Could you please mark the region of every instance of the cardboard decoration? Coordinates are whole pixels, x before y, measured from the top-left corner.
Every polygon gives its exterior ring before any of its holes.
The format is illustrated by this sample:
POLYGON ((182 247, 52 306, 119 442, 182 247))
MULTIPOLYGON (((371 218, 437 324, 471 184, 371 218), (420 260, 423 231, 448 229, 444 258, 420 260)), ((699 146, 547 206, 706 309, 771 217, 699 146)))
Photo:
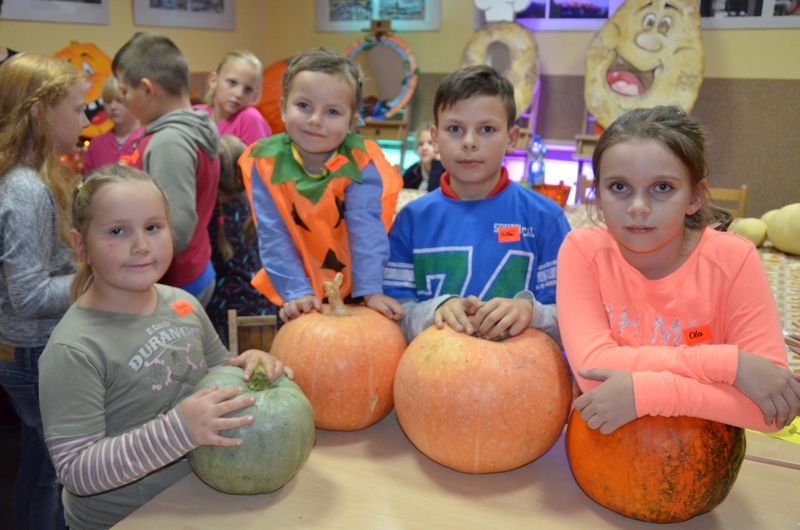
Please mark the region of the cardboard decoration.
POLYGON ((84 102, 87 116, 90 123, 82 132, 83 137, 92 138, 113 129, 113 123, 106 115, 102 98, 103 86, 107 78, 111 75, 111 58, 94 44, 72 41, 71 44, 57 51, 54 55, 57 58, 68 61, 74 66, 85 73, 90 83, 84 102))
POLYGON ((262 73, 261 99, 253 106, 258 110, 268 123, 273 134, 277 134, 285 131, 285 126, 281 114, 280 102, 283 94, 282 89, 282 83, 284 74, 289 65, 290 59, 281 59, 272 64, 264 69, 262 73))
POLYGON ((512 83, 517 113, 517 117, 526 111, 531 102, 534 90, 538 82, 538 66, 539 62, 538 47, 533 33, 515 22, 493 22, 487 24, 475 32, 467 43, 461 59, 461 67, 483 64, 491 65, 512 83), (503 49, 508 55, 508 66, 493 64, 492 50, 503 49))
POLYGON ((602 127, 607 127, 617 118, 629 110, 664 105, 676 105, 688 113, 695 103, 703 77, 704 61, 701 34, 701 18, 696 0, 627 0, 594 36, 587 50, 585 100, 588 110, 602 127))

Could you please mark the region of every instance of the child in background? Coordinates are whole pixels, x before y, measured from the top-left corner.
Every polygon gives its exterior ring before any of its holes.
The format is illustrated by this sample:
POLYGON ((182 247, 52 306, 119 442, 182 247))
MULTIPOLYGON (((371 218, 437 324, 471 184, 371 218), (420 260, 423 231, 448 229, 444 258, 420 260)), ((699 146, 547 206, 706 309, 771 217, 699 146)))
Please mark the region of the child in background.
POLYGON ((211 249, 208 226, 215 205, 219 173, 218 147, 219 135, 206 112, 192 109, 188 96, 189 74, 186 59, 171 40, 157 33, 137 33, 115 55, 112 66, 129 111, 145 125, 144 134, 130 160, 130 165, 147 171, 161 186, 169 199, 170 216, 176 251, 173 263, 160 281, 165 284, 180 287, 194 295, 204 304, 210 302, 215 283, 215 274, 211 259, 211 249))
POLYGON ((674 106, 631 111, 616 120, 601 136, 593 155, 597 204, 607 227, 576 230, 567 237, 558 256, 558 305, 562 339, 582 393, 574 405, 590 428, 609 433, 641 416, 690 416, 771 432, 789 424, 800 411, 800 376, 788 370, 778 314, 765 273, 753 244, 737 236, 708 228, 716 216, 709 204, 703 134, 699 125, 674 106))
POLYGON ((102 96, 106 113, 113 124, 113 129, 92 139, 83 159, 83 175, 87 175, 96 169, 105 165, 119 161, 123 157, 131 156, 143 132, 138 121, 127 109, 119 86, 115 77, 111 74, 103 85, 102 96))
POLYGON ((78 259, 84 264, 74 279, 73 295, 78 297, 54 331, 41 358, 41 403, 45 437, 59 479, 65 486, 64 504, 67 521, 71 528, 97 529, 110 527, 191 471, 184 455, 199 445, 237 446, 241 441, 219 433, 252 423, 252 416, 223 418, 228 413, 251 406, 255 399, 235 399, 241 390, 214 388, 191 393, 196 383, 214 367, 228 363, 244 368, 246 381, 261 360, 271 381, 291 371, 264 351, 249 350, 231 360, 199 302, 185 291, 156 283, 170 265, 173 250, 166 197, 155 181, 142 171, 115 163, 94 172, 75 192, 70 239, 78 259))
POLYGON ((213 297, 206 310, 220 337, 228 345, 228 309, 236 309, 239 315, 273 315, 278 313, 278 308, 252 286, 250 282, 261 267, 253 219, 237 161, 247 147, 238 137, 224 134, 220 141, 220 177, 216 208, 209 229, 212 245, 212 259, 217 275, 216 286, 213 297))
POLYGON ((436 149, 432 141, 431 130, 433 123, 426 123, 418 129, 415 136, 416 150, 419 157, 419 161, 408 168, 403 174, 404 188, 411 189, 416 189, 422 191, 432 191, 438 188, 440 179, 445 170, 443 164, 437 157, 436 149))
POLYGON ((217 126, 220 135, 234 135, 249 145, 260 139, 271 135, 271 129, 262 115, 252 105, 259 101, 263 67, 259 59, 251 52, 244 50, 236 50, 226 54, 215 70, 209 74, 206 98, 207 105, 201 106, 210 115, 217 126))
POLYGON ((21 451, 14 492, 15 528, 51 529, 64 527, 59 489, 44 443, 38 397, 38 360, 53 329, 69 306, 69 285, 75 270, 66 237, 72 178, 59 162, 59 156, 75 151, 82 129, 89 124, 84 112, 85 76, 66 62, 39 55, 23 53, 14 56, 0 67, 0 270, 0 382, 9 395, 21 423, 21 451))
POLYGON ((249 149, 240 160, 254 213, 263 268, 253 280, 253 285, 281 309, 280 315, 283 320, 293 319, 303 313, 321 309, 324 281, 331 281, 339 270, 344 274, 343 296, 363 297, 368 306, 393 319, 401 318, 403 311, 398 303, 381 292, 382 271, 389 254, 387 232, 402 181, 394 166, 388 163, 376 143, 349 131, 357 123, 362 91, 362 81, 357 67, 349 60, 333 52, 320 50, 299 54, 284 73, 281 109, 287 133, 261 140, 249 149))
POLYGON ((432 138, 447 172, 442 176, 439 189, 407 204, 398 214, 390 234, 391 256, 384 277, 384 293, 401 301, 408 314, 400 323, 409 341, 432 323, 441 328, 446 323, 457 331, 493 338, 519 334, 529 326, 541 329, 558 340, 555 304, 555 270, 557 251, 569 228, 565 215, 556 203, 509 180, 503 164, 504 155, 517 143, 519 129, 515 124, 516 111, 513 86, 490 66, 474 66, 460 69, 447 76, 437 90, 434 103, 435 126, 432 130, 432 138))

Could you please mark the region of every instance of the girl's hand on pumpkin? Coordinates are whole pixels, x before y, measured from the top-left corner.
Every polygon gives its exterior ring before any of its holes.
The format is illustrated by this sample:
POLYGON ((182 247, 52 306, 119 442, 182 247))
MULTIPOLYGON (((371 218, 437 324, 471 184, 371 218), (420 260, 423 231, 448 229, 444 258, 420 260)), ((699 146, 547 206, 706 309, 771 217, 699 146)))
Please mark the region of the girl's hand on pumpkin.
POLYGON ((405 311, 401 304, 391 297, 379 293, 379 294, 368 295, 364 296, 365 304, 370 308, 381 313, 388 318, 396 321, 402 319, 405 315, 405 311))
POLYGON ((253 419, 251 415, 229 418, 223 416, 235 411, 252 406, 256 400, 251 397, 235 399, 242 391, 237 388, 231 388, 221 389, 216 385, 212 387, 200 390, 188 396, 180 402, 179 407, 194 440, 200 445, 236 446, 241 444, 241 439, 224 437, 219 435, 220 431, 238 428, 252 423, 253 419))
POLYGON ((469 335, 475 335, 475 330, 469 317, 475 313, 482 303, 477 297, 473 296, 462 298, 457 296, 448 299, 437 308, 434 314, 434 324, 438 329, 442 329, 446 323, 452 327, 455 331, 465 333, 469 335))
POLYGON ((265 370, 270 383, 276 380, 283 375, 292 380, 294 375, 291 368, 283 364, 283 362, 270 354, 261 350, 253 349, 249 349, 237 356, 230 359, 230 364, 244 369, 244 380, 249 381, 259 361, 263 364, 265 370))
POLYGON ((530 301, 522 299, 513 299, 496 297, 482 304, 472 318, 473 325, 478 329, 478 335, 488 339, 494 339, 506 336, 516 336, 529 327, 533 316, 533 306, 530 301))
POLYGON ((315 295, 305 295, 287 303, 280 309, 279 314, 280 317, 283 322, 287 322, 305 313, 308 313, 315 310, 320 312, 322 309, 322 302, 315 295))
POLYGON ((574 408, 580 412, 581 417, 590 429, 599 429, 602 434, 609 434, 637 418, 632 377, 630 373, 624 371, 603 369, 580 370, 580 377, 604 382, 575 399, 574 408))
POLYGON ((740 391, 754 402, 761 410, 764 415, 764 420, 767 425, 775 424, 779 429, 791 424, 795 417, 800 415, 800 374, 796 374, 787 369, 777 366, 767 358, 740 350, 738 367, 734 387, 740 391))

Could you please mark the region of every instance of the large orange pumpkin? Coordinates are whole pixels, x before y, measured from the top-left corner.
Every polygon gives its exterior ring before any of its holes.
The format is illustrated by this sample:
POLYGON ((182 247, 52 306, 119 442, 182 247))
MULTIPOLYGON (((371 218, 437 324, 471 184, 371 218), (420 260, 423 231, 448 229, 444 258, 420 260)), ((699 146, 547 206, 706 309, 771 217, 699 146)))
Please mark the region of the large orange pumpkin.
POLYGON ((440 329, 430 327, 413 340, 400 361, 395 378, 394 397, 397 418, 407 436, 420 451, 436 462, 463 472, 482 473, 505 471, 527 464, 545 453, 560 436, 571 404, 571 384, 568 368, 560 349, 550 337, 539 330, 529 329, 517 336, 498 342, 470 336, 447 327, 440 329))
POLYGON ((742 429, 707 420, 684 417, 642 417, 607 435, 590 429, 576 411, 570 418, 566 436, 566 449, 572 473, 581 489, 597 503, 624 516, 644 521, 662 523, 680 522, 710 511, 725 499, 733 485, 743 461, 746 446, 745 435, 742 429))
POLYGON ((260 100, 254 106, 262 115, 268 123, 274 135, 283 132, 285 128, 281 114, 280 104, 280 100, 282 96, 282 86, 283 76, 289 64, 289 59, 282 59, 274 63, 263 70, 262 77, 262 92, 260 100))
POLYGON ((330 303, 323 307, 322 313, 307 313, 283 325, 273 339, 270 352, 294 370, 294 380, 311 402, 317 428, 347 431, 362 429, 386 416, 393 408, 392 389, 396 366, 407 344, 402 332, 397 324, 376 311, 363 306, 343 305, 337 290, 341 284, 341 272, 335 280, 339 283, 331 289, 331 282, 324 282, 330 303))

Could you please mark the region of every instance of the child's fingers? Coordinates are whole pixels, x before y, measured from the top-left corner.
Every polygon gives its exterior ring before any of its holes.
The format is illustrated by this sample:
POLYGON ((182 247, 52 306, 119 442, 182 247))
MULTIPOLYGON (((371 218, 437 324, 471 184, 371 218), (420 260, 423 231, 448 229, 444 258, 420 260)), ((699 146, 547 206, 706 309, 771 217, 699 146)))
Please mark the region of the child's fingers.
POLYGON ((467 315, 459 307, 459 311, 451 311, 448 316, 446 312, 445 317, 449 325, 457 331, 467 333, 465 334, 472 335, 475 331, 467 315))
POLYGON ((255 418, 251 415, 228 418, 220 418, 215 421, 213 425, 213 429, 217 434, 221 431, 225 431, 240 428, 252 424, 255 418))
POLYGON ((579 371, 580 376, 586 379, 590 379, 600 381, 604 381, 612 375, 610 370, 595 368, 596 369, 584 370, 579 371))
POLYGON ((224 447, 235 447, 241 445, 242 441, 241 438, 229 438, 224 436, 218 435, 214 435, 210 437, 205 445, 210 445, 224 447))
POLYGON ((294 378, 294 373, 292 369, 288 366, 284 365, 283 369, 283 373, 288 379, 293 380, 294 378))

